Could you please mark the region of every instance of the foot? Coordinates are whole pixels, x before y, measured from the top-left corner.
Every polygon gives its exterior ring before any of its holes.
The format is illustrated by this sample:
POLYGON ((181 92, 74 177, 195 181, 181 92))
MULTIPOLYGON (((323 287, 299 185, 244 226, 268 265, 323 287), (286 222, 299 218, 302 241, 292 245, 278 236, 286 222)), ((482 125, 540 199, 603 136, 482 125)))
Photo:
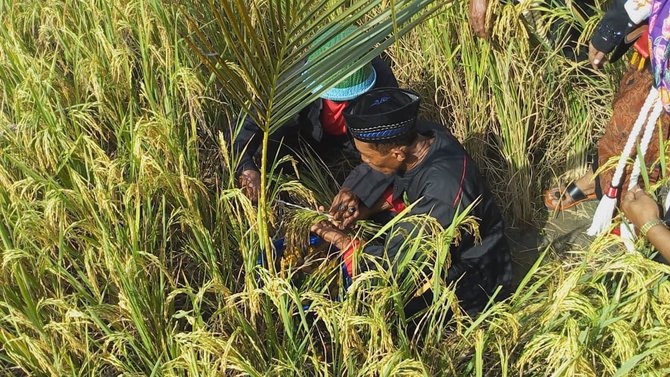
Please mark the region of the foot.
POLYGON ((556 187, 545 191, 545 205, 548 209, 560 211, 570 208, 582 202, 596 199, 595 188, 595 183, 592 172, 589 172, 566 187, 556 187))

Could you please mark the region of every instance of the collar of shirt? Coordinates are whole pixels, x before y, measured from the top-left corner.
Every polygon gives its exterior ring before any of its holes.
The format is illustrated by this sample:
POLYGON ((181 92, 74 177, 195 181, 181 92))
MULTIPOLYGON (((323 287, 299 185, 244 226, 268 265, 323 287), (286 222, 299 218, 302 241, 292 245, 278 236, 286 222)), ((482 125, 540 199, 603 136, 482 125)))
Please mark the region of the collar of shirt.
POLYGON ((412 170, 394 174, 393 193, 393 199, 401 198, 403 194, 407 189, 412 180, 416 175, 419 172, 423 169, 430 160, 432 160, 436 152, 441 149, 444 143, 443 136, 439 132, 431 131, 421 133, 422 135, 435 138, 430 146, 423 160, 416 166, 412 170))

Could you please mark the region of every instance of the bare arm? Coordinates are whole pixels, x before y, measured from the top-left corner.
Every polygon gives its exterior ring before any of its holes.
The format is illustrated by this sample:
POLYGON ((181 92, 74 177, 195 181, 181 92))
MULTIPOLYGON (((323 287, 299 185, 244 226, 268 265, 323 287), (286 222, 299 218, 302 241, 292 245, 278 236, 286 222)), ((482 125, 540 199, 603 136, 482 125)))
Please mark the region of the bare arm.
POLYGON ((484 39, 488 37, 488 31, 486 25, 486 20, 488 4, 488 0, 470 0, 469 5, 469 19, 470 25, 473 30, 478 37, 484 39))
MULTIPOLYGON (((660 213, 657 203, 647 194, 642 190, 638 188, 634 188, 626 193, 622 201, 621 206, 626 216, 635 226, 639 230, 646 224, 660 219, 660 213)), ((663 256, 666 260, 670 261, 670 230, 660 223, 649 229, 646 235, 648 239, 652 244, 663 256)))
POLYGON ((666 261, 670 261, 670 230, 662 225, 658 225, 650 229, 647 233, 647 238, 662 255, 666 261))

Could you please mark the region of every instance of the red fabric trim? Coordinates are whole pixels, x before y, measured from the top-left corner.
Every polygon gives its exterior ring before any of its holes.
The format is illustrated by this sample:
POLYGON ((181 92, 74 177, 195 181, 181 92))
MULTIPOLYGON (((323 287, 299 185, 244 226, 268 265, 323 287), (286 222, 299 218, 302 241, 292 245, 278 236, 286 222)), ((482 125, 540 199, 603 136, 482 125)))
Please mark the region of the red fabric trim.
POLYGON ((459 185, 459 189, 456 195, 452 204, 452 207, 456 207, 458 203, 459 202, 463 191, 463 187, 464 181, 466 174, 467 163, 467 159, 465 156, 463 159, 463 167, 462 174, 459 185))
POLYGON ((391 184, 382 195, 386 203, 387 203, 392 207, 391 210, 397 213, 399 213, 406 209, 405 204, 401 198, 393 200, 393 194, 394 190, 391 184))
POLYGON ((617 188, 610 186, 610 187, 605 195, 611 198, 616 198, 618 193, 618 188, 617 188))
POLYGON ((348 104, 348 101, 338 102, 324 99, 322 100, 323 106, 321 112, 320 118, 324 132, 330 135, 337 136, 345 135, 347 131, 343 112, 348 104))
POLYGON ((636 41, 633 46, 638 53, 646 59, 650 58, 649 57, 649 38, 648 29, 645 29, 644 31, 636 41))
POLYGON ((354 252, 360 245, 360 241, 355 239, 350 242, 348 249, 343 251, 342 255, 342 259, 348 273, 350 277, 353 277, 353 256, 354 252))

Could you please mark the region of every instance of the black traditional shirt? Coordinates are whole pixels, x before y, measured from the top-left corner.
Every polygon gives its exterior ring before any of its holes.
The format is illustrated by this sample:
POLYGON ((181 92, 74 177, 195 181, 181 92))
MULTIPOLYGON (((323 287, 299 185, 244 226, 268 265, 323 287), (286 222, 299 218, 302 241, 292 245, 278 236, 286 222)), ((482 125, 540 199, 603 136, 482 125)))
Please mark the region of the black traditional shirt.
MULTIPOLYGON (((411 209, 410 214, 427 214, 433 217, 444 227, 450 226, 457 213, 476 201, 479 201, 470 214, 478 219, 481 239, 477 241, 474 236, 463 231, 462 238, 459 244, 451 249, 451 265, 448 271, 447 282, 459 280, 456 292, 466 310, 474 308, 481 311, 490 296, 499 285, 507 286, 512 278, 510 253, 504 234, 504 226, 501 214, 476 165, 460 144, 445 128, 429 122, 420 121, 418 127, 421 133, 434 139, 424 160, 410 171, 392 175, 393 183, 394 199, 403 198, 410 203, 419 202, 411 209)), ((401 222, 396 226, 404 228, 404 232, 390 232, 385 244, 367 244, 364 248, 364 253, 380 257, 386 254, 392 262, 403 250, 402 246, 406 239, 416 232, 419 226, 408 222, 401 222)), ((357 191, 371 192, 380 190, 374 181, 372 186, 362 177, 351 177, 347 181, 358 182, 357 191)), ((359 172, 367 171, 364 167, 359 172)), ((364 269, 370 266, 360 266, 364 269)))

